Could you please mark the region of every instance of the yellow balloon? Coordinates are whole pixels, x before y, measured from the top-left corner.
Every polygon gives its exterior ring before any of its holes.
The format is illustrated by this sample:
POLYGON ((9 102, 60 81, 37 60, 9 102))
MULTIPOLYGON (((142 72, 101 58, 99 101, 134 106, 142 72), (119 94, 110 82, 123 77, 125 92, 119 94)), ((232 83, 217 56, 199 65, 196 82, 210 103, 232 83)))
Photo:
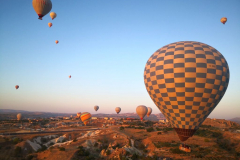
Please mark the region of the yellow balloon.
POLYGON ((50 15, 50 16, 52 19, 52 20, 56 18, 57 14, 55 12, 51 12, 50 15))
POLYGON ((48 26, 51 27, 52 25, 52 23, 48 23, 48 26))

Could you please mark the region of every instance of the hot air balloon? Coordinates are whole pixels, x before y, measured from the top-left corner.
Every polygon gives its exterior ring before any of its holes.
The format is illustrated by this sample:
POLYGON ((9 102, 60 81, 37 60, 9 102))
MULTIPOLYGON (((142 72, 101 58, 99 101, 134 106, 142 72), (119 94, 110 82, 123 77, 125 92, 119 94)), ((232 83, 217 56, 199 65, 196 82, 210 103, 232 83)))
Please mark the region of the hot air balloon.
POLYGON ((59 42, 60 41, 56 40, 55 43, 58 44, 59 42))
POLYGON ((226 17, 222 17, 220 21, 221 21, 221 23, 225 24, 227 22, 227 18, 226 17))
POLYGON ((48 23, 48 26, 51 27, 52 25, 52 23, 48 23))
POLYGON ((56 18, 57 14, 55 12, 51 12, 50 15, 50 16, 52 19, 52 20, 56 18))
POLYGON ((40 20, 42 20, 42 17, 49 13, 50 12, 52 8, 52 4, 51 0, 33 0, 32 3, 33 7, 35 11, 38 15, 40 20))
POLYGON ((100 107, 96 105, 95 107, 94 105, 94 109, 96 112, 99 108, 100 107))
POLYGON ((71 75, 69 75, 69 78, 71 78, 71 75))
POLYGON ((148 107, 147 106, 148 112, 147 113, 147 117, 149 117, 150 116, 152 112, 152 108, 148 107))
POLYGON ((154 53, 149 59, 146 64, 144 72, 144 80, 147 91, 154 102, 159 109, 171 124, 177 133, 181 141, 185 141, 194 134, 199 127, 217 105, 225 94, 229 81, 229 68, 226 60, 221 53, 214 48, 206 44, 192 41, 183 41, 172 43, 161 48, 154 53))
POLYGON ((116 107, 115 110, 117 114, 119 114, 121 110, 121 108, 120 107, 116 107))
POLYGON ((143 119, 147 113, 148 111, 147 107, 143 105, 141 105, 136 108, 136 112, 140 118, 142 121, 143 119))
POLYGON ((77 117, 80 117, 81 113, 82 112, 78 112, 77 115, 77 117))
POLYGON ((80 117, 82 121, 86 126, 87 122, 88 124, 91 118, 92 117, 90 113, 86 112, 82 113, 80 117))
POLYGON ((18 89, 19 87, 19 85, 15 85, 15 88, 18 89))
POLYGON ((22 115, 23 114, 19 113, 17 115, 17 119, 19 122, 22 118, 22 115))

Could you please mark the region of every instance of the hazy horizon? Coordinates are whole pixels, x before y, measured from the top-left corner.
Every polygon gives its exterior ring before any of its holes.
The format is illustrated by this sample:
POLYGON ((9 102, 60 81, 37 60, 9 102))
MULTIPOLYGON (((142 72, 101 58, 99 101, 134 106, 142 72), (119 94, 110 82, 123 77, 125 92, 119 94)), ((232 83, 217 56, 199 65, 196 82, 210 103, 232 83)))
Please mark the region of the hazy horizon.
POLYGON ((77 113, 81 111, 95 113, 93 108, 96 104, 100 107, 99 112, 106 113, 115 113, 115 107, 121 107, 121 113, 129 113, 136 112, 137 105, 145 105, 153 109, 153 114, 161 113, 148 94, 145 87, 143 75, 146 62, 155 51, 167 44, 179 41, 196 41, 205 43, 217 49, 227 60, 230 72, 230 80, 228 88, 221 101, 209 116, 211 118, 221 118, 225 119, 240 117, 240 102, 239 98, 240 92, 239 82, 240 76, 239 72, 240 46, 240 0, 226 1, 222 0, 216 1, 177 1, 141 0, 129 1, 125 0, 119 1, 104 0, 100 1, 62 1, 52 0, 53 7, 52 11, 57 13, 56 19, 52 20, 48 14, 39 21, 30 1, 2 1, 0 8, 0 74, 0 109, 10 109, 34 111, 39 110, 47 112, 77 113), (220 21, 221 17, 227 17, 228 20, 224 26, 220 21), (49 29, 48 22, 52 22, 53 26, 49 29), (14 85, 19 85, 19 90, 14 89, 14 85), (55 44, 55 40, 59 40, 59 44, 55 44), (71 80, 67 77, 71 75, 71 80))

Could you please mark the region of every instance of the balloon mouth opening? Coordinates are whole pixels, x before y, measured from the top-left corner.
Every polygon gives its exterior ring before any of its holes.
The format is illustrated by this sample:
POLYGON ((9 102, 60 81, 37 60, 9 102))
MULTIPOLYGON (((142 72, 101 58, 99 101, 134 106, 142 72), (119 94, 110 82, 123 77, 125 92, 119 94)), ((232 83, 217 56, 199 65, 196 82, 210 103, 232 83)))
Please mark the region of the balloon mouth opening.
POLYGON ((186 129, 178 128, 174 128, 177 133, 179 137, 179 138, 182 142, 187 140, 189 138, 193 136, 196 131, 196 129, 186 129))
POLYGON ((38 14, 39 18, 38 19, 42 20, 43 15, 42 14, 38 14))

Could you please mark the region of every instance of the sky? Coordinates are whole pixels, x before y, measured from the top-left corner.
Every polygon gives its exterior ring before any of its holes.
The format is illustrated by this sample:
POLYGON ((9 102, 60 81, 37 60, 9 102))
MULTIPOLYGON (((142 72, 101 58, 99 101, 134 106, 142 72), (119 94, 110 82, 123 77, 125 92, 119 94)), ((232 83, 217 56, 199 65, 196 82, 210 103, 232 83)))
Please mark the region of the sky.
POLYGON ((93 0, 70 0, 66 1, 52 0, 52 11, 57 13, 57 18, 52 21, 48 13, 41 22, 34 10, 31 1, 8 0, 1 2, 0 11, 0 109, 14 109, 21 110, 69 113, 84 112, 97 113, 92 109, 96 105, 100 106, 99 113, 115 113, 115 107, 121 107, 123 113, 134 113, 138 105, 145 105, 153 109, 153 114, 161 113, 148 94, 144 82, 143 74, 146 62, 155 51, 168 44, 179 41, 196 41, 205 43, 217 49, 227 60, 230 70, 230 80, 228 88, 222 100, 209 116, 211 118, 228 118, 240 117, 240 88, 239 84, 240 74, 239 60, 240 56, 240 0, 229 1, 223 0, 198 0, 194 1, 190 0, 93 0), (227 17, 228 21, 224 26, 220 21, 221 17, 227 17), (49 22, 53 24, 51 28, 47 27, 49 22), (19 89, 15 90, 15 85, 19 85, 19 89), (71 80, 67 77, 71 75, 71 80), (56 39, 59 43, 55 44, 56 39))

